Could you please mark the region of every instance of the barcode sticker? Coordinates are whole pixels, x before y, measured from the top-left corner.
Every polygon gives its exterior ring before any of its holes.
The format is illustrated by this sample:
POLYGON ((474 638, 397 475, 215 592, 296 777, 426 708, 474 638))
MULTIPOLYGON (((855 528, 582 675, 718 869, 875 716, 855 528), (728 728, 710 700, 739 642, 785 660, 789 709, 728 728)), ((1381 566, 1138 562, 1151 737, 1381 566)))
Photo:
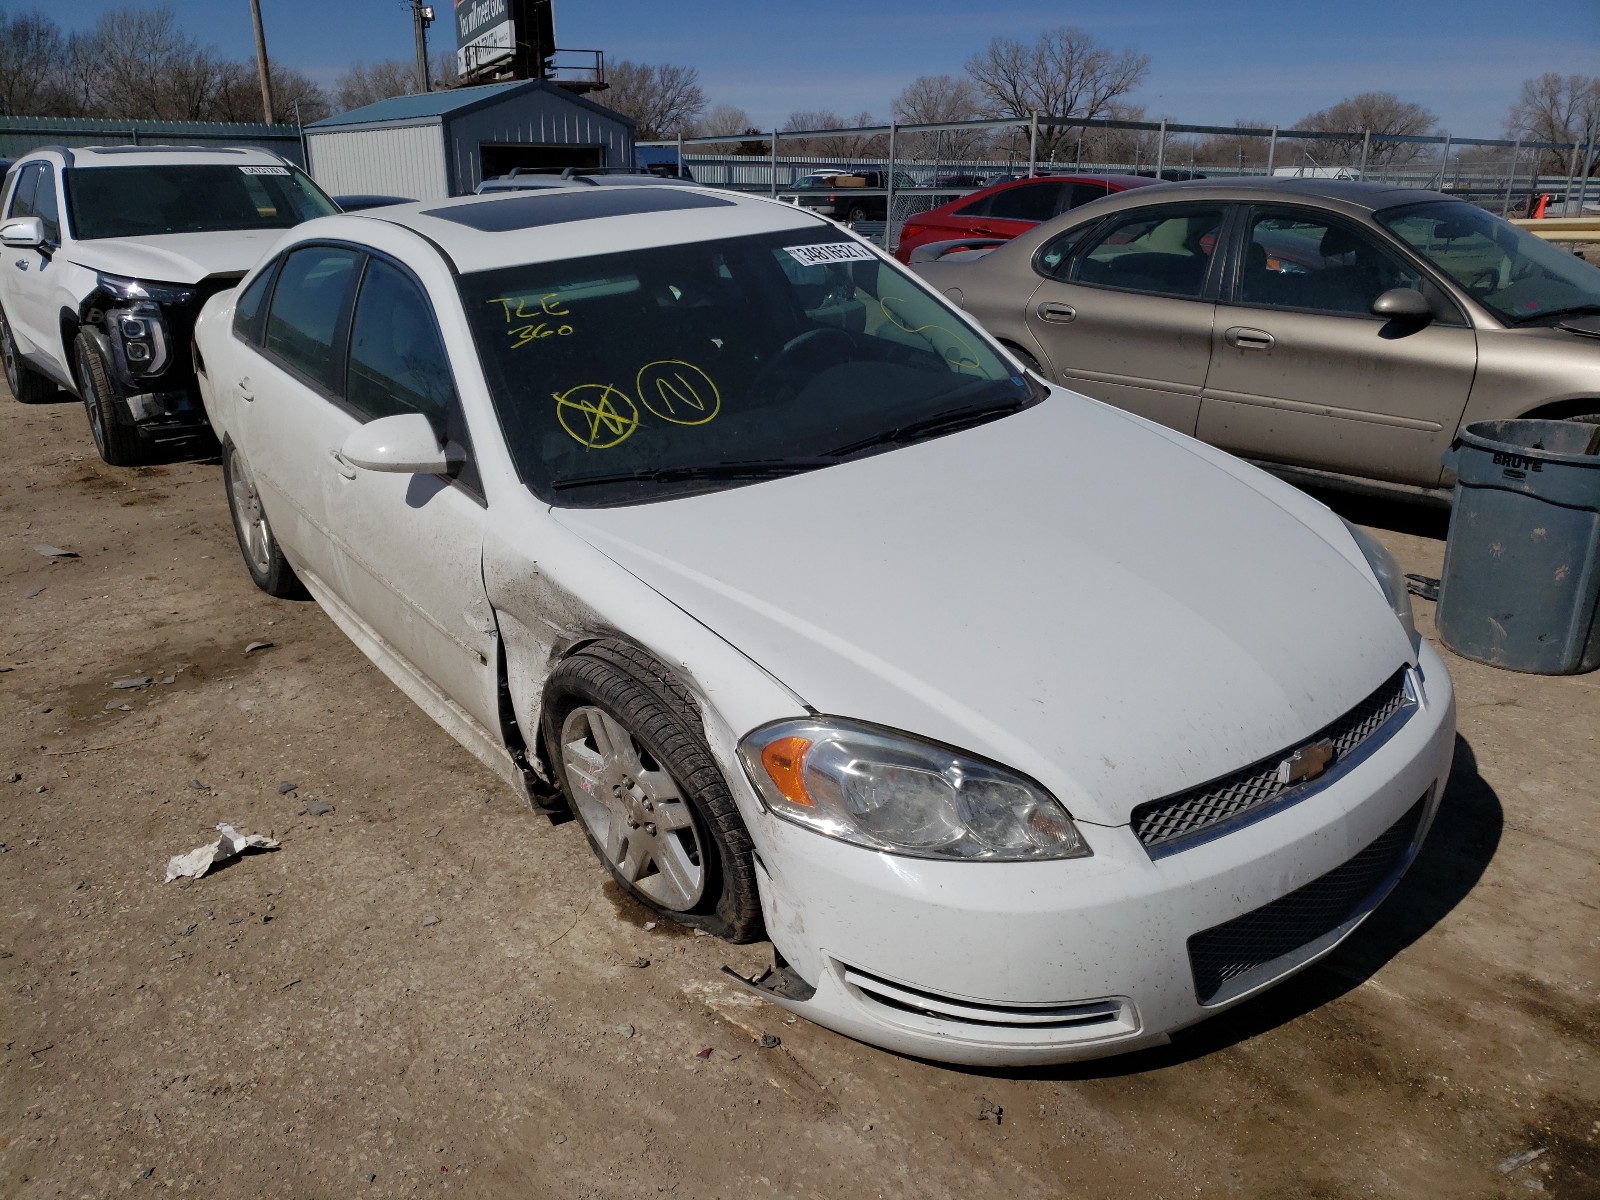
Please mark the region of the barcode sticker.
POLYGON ((828 243, 785 247, 786 252, 800 264, 808 266, 827 265, 855 261, 873 261, 876 256, 867 246, 854 242, 828 243))
POLYGON ((289 168, 278 166, 243 166, 239 168, 245 175, 268 176, 287 176, 291 174, 289 168))

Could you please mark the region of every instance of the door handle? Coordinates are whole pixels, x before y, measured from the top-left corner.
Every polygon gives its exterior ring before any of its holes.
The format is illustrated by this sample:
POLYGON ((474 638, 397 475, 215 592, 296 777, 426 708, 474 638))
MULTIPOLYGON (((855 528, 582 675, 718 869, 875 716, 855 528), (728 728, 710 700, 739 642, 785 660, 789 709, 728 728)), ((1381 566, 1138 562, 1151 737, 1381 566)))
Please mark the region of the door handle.
POLYGON ((345 478, 354 480, 357 476, 357 468, 337 449, 330 449, 328 453, 333 462, 338 473, 345 478))
POLYGON ((1274 336, 1265 331, 1247 327, 1232 327, 1225 330, 1224 337, 1228 344, 1243 350, 1263 350, 1271 348, 1275 343, 1274 336))
POLYGON ((244 378, 237 381, 236 386, 239 396, 246 401, 253 401, 254 397, 253 391, 250 388, 250 383, 248 378, 244 378))
POLYGON ((1037 308, 1037 315, 1044 321, 1055 323, 1067 323, 1073 321, 1077 315, 1074 307, 1068 304, 1057 302, 1043 302, 1037 308))

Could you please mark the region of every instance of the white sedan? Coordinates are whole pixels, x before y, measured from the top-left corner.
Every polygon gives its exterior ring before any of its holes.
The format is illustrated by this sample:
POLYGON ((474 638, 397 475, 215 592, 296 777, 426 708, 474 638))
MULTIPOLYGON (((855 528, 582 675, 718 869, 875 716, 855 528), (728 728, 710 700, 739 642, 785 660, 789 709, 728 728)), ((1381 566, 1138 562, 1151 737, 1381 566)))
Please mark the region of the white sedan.
POLYGON ((1305 967, 1352 933, 1410 864, 1436 812, 1453 751, 1453 692, 1441 660, 1414 634, 1404 582, 1385 550, 1305 495, 1205 445, 1041 381, 886 255, 793 205, 681 187, 547 190, 333 216, 297 226, 235 291, 213 298, 197 326, 195 354, 241 548, 255 583, 279 597, 304 589, 405 692, 538 809, 573 814, 612 876, 664 916, 739 941, 770 939, 774 966, 750 985, 772 1002, 869 1043, 935 1059, 989 1065, 1059 1062, 1147 1047, 1305 967))

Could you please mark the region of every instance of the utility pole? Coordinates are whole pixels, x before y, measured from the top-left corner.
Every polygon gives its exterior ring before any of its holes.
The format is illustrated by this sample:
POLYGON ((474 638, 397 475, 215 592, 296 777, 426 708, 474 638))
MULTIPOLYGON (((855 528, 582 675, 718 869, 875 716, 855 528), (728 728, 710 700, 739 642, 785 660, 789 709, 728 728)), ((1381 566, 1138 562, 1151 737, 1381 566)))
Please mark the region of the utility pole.
POLYGON ((417 64, 422 91, 427 92, 431 91, 431 73, 429 68, 426 30, 433 21, 435 12, 433 5, 424 5, 420 0, 408 0, 413 14, 416 44, 417 64))
POLYGON ((257 55, 259 77, 263 103, 264 122, 269 125, 275 123, 275 110, 263 24, 259 0, 250 0, 253 21, 257 55))

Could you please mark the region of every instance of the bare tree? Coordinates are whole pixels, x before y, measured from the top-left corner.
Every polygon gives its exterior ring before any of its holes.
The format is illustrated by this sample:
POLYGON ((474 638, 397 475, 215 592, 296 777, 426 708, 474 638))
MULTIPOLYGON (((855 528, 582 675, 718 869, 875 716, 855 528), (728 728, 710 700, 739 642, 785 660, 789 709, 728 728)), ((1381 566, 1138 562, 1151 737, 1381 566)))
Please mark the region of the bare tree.
POLYGON ((201 45, 184 33, 172 8, 163 7, 147 10, 128 8, 111 10, 102 16, 92 33, 91 56, 83 60, 85 89, 91 109, 98 115, 166 120, 202 120, 210 117, 220 85, 223 64, 212 49, 201 45))
POLYGON ((1368 92, 1351 97, 1301 119, 1295 126, 1301 130, 1348 135, 1340 138, 1321 139, 1309 147, 1311 155, 1327 160, 1323 165, 1358 165, 1368 133, 1370 137, 1367 162, 1369 166, 1388 167, 1403 165, 1429 153, 1428 146, 1392 140, 1395 136, 1418 136, 1431 134, 1437 126, 1437 117, 1422 105, 1404 101, 1390 92, 1368 92))
MULTIPOLYGON (((1265 168, 1269 149, 1269 138, 1239 133, 1201 135, 1193 145, 1193 159, 1196 164, 1245 168, 1265 168)), ((1270 128, 1271 122, 1259 120, 1241 120, 1234 121, 1235 128, 1270 128)))
POLYGON ((435 88, 453 88, 460 82, 458 53, 455 49, 440 50, 433 55, 431 66, 435 88))
POLYGON ((1600 79, 1575 75, 1561 76, 1552 72, 1523 82, 1520 97, 1509 113, 1506 125, 1507 136, 1530 141, 1575 144, 1575 150, 1546 152, 1543 168, 1546 172, 1564 174, 1580 168, 1593 124, 1600 121, 1600 79))
POLYGON ((66 97, 59 80, 65 53, 65 43, 58 25, 40 13, 26 13, 10 18, 0 15, 0 116, 39 115, 56 110, 66 97))
POLYGON ((416 63, 402 60, 388 59, 369 65, 358 61, 335 82, 334 97, 339 111, 347 111, 394 97, 412 94, 418 90, 416 63))
MULTIPOLYGON (((840 133, 809 138, 785 139, 781 145, 790 152, 804 155, 848 159, 883 156, 887 148, 885 135, 840 133)), ((812 131, 843 131, 871 126, 876 122, 869 112, 861 112, 844 119, 833 111, 792 111, 780 129, 785 132, 812 131)))
POLYGON ((705 107, 705 98, 698 81, 698 70, 670 65, 640 64, 625 60, 607 66, 608 89, 595 96, 602 104, 636 121, 636 137, 642 140, 655 140, 692 134, 696 120, 705 107))
POLYGON ((739 135, 753 129, 751 119, 746 111, 735 106, 723 104, 715 107, 698 120, 695 127, 695 136, 730 136, 739 135))
MULTIPOLYGON (((981 97, 973 81, 945 75, 919 77, 906 86, 892 103, 891 110, 896 121, 912 124, 944 124, 978 119, 981 114, 981 97)), ((949 130, 926 134, 912 135, 909 157, 942 161, 978 158, 987 152, 991 137, 986 130, 949 130)))
MULTIPOLYGON (((272 64, 271 77, 275 108, 274 120, 281 124, 310 123, 330 115, 330 106, 326 92, 302 72, 272 64)), ((211 118, 219 121, 258 122, 263 119, 262 100, 256 68, 249 62, 231 62, 221 65, 220 82, 211 118)))
MULTIPOLYGON (((998 119, 1013 118, 1028 119, 1031 114, 1092 119, 1105 116, 1111 103, 1137 87, 1148 73, 1149 57, 1127 49, 1118 54, 1098 44, 1088 32, 1070 26, 1044 31, 1031 46, 1010 38, 997 38, 967 62, 965 69, 981 94, 986 115, 998 119)), ((1062 145, 1077 136, 1069 127, 1041 126, 1039 138, 1041 158, 1055 158, 1062 145)))

